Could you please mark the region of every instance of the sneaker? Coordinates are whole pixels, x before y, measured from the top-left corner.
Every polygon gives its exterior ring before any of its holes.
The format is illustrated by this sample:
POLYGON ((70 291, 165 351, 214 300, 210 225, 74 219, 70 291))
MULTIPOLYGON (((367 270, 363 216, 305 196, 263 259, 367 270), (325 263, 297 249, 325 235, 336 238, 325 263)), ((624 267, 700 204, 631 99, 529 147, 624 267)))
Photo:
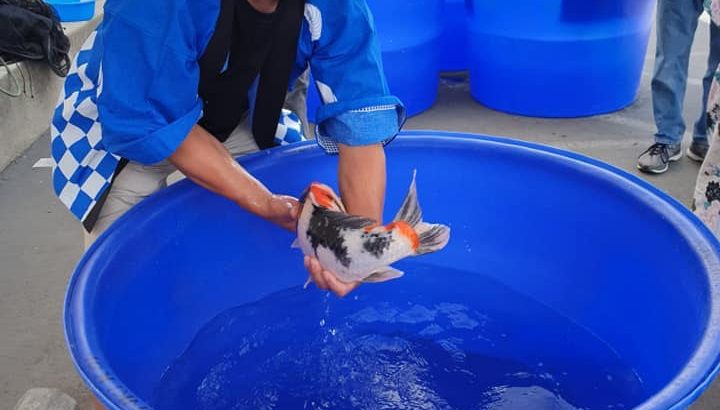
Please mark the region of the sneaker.
POLYGON ((705 140, 696 140, 694 139, 691 145, 687 150, 687 154, 689 158, 695 161, 700 162, 704 161, 706 155, 709 149, 709 143, 705 140))
POLYGON ((669 144, 655 143, 642 153, 638 159, 637 168, 642 171, 657 174, 661 174, 665 172, 669 169, 669 163, 681 159, 682 155, 681 144, 675 144, 671 145, 669 144))

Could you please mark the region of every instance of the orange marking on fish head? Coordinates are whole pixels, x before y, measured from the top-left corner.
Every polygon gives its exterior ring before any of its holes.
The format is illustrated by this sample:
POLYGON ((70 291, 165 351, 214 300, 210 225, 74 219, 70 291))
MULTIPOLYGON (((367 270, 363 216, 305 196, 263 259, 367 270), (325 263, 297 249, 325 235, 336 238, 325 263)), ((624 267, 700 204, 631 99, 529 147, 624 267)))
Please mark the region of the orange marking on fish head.
POLYGON ((413 228, 407 223, 403 221, 398 221, 389 224, 385 227, 389 231, 396 231, 402 236, 408 239, 410 242, 413 250, 417 250, 419 246, 419 238, 417 234, 413 228))
POLYGON ((322 184, 317 183, 313 183, 310 187, 310 197, 313 203, 318 206, 328 209, 335 209, 335 196, 331 189, 326 186, 322 184))

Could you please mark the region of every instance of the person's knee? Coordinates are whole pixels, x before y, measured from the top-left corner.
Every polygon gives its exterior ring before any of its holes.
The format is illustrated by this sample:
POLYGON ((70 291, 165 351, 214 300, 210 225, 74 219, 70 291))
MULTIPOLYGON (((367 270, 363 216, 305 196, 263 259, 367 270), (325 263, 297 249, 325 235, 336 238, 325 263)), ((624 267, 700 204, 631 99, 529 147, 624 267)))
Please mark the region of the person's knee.
POLYGON ((84 237, 85 249, 87 249, 119 218, 126 212, 134 206, 138 201, 129 202, 125 201, 121 198, 112 198, 108 197, 104 206, 90 231, 84 230, 84 237))
POLYGON ((93 243, 97 240, 98 235, 93 231, 89 232, 85 230, 83 230, 84 242, 84 249, 86 250, 90 248, 93 243))
POLYGON ((168 162, 149 166, 135 163, 129 163, 116 177, 109 191, 96 220, 90 232, 85 232, 84 236, 86 249, 122 215, 144 199, 166 186, 166 179, 174 169, 168 162))

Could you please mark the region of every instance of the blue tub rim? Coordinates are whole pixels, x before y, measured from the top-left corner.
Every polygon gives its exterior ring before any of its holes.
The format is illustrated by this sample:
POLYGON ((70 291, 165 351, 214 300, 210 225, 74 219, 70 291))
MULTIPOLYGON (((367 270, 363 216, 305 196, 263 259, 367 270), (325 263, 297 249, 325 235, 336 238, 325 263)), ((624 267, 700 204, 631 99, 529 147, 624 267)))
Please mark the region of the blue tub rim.
MULTIPOLYGON (((552 161, 574 163, 585 166, 590 175, 596 177, 611 177, 622 188, 634 187, 645 193, 644 198, 651 199, 654 204, 666 206, 655 210, 664 213, 673 224, 682 225, 695 230, 692 234, 697 240, 706 241, 716 252, 701 257, 708 270, 711 305, 707 327, 699 344, 683 369, 661 390, 634 409, 639 410, 663 409, 678 410, 687 408, 708 388, 720 371, 720 242, 698 217, 673 197, 641 178, 617 167, 585 155, 543 144, 502 137, 456 132, 424 130, 402 131, 393 145, 434 142, 447 142, 448 138, 457 143, 482 145, 486 144, 524 149, 545 156, 552 161), (706 369, 701 376, 692 369, 697 368, 706 369)), ((137 396, 109 370, 109 364, 104 358, 93 353, 83 324, 85 295, 83 291, 88 281, 89 272, 86 268, 97 251, 113 233, 122 227, 125 219, 131 218, 155 198, 168 190, 162 190, 148 198, 123 215, 101 235, 83 254, 76 266, 67 285, 62 316, 65 341, 75 369, 96 398, 111 410, 142 409, 153 409, 146 402, 137 396)), ((315 141, 306 141, 250 154, 237 160, 245 166, 253 166, 269 161, 276 161, 303 152, 320 151, 315 141)), ((175 185, 193 183, 186 180, 175 185)), ((686 229, 684 234, 691 235, 686 229)))

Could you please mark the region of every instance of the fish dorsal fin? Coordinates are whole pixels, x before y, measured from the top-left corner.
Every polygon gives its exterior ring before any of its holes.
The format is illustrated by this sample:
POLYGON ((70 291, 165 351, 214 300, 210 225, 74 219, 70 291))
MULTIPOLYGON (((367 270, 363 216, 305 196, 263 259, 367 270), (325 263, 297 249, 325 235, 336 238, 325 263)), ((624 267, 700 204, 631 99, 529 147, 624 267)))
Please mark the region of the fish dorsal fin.
POLYGON ((417 171, 414 170, 411 184, 407 195, 405 198, 403 203, 393 221, 403 221, 407 223, 412 227, 414 227, 422 221, 422 212, 417 198, 416 177, 417 171))
POLYGON ((376 226, 376 222, 371 219, 363 217, 351 215, 341 212, 331 210, 324 208, 316 207, 315 211, 318 216, 325 218, 333 224, 350 229, 361 229, 376 226))

